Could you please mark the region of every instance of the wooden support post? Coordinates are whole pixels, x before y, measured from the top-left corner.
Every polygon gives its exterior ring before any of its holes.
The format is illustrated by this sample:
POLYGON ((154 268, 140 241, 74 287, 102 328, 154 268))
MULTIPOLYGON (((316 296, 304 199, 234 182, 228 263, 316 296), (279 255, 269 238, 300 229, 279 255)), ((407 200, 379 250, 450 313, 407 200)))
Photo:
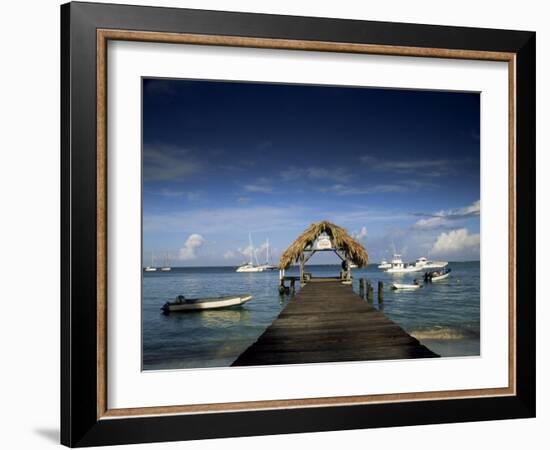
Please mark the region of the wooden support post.
POLYGON ((291 293, 295 293, 295 279, 293 279, 295 278, 291 279, 290 284, 290 291, 291 293))
POLYGON ((373 291, 372 284, 370 279, 367 279, 367 301, 370 303, 372 303, 373 299, 373 291))
POLYGON ((383 282, 379 280, 378 283, 378 304, 383 303, 384 299, 383 286, 383 282))
POLYGON ((359 294, 362 299, 366 298, 365 297, 365 278, 361 278, 359 281, 359 294))
POLYGON ((280 295, 283 295, 285 292, 285 281, 284 276, 285 278, 285 272, 284 268, 279 270, 279 285, 278 290, 280 295))
POLYGON ((304 253, 302 252, 300 256, 300 285, 303 287, 305 283, 304 278, 304 268, 305 262, 304 253))

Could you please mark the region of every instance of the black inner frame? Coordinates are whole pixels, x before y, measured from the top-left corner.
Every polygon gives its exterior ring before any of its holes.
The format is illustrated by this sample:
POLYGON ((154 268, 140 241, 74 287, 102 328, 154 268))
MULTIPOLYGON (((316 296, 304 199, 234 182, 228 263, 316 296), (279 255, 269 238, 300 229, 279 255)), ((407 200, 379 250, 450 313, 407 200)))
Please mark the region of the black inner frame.
POLYGON ((535 273, 526 265, 517 266, 516 340, 517 344, 516 375, 517 395, 510 396, 272 410, 107 419, 97 420, 97 298, 96 275, 97 266, 96 189, 96 30, 100 28, 355 43, 504 52, 516 53, 516 193, 516 261, 534 260, 535 254, 535 33, 531 32, 303 17, 87 3, 70 3, 61 6, 61 351, 61 442, 68 446, 86 446, 321 431, 535 417, 535 273))

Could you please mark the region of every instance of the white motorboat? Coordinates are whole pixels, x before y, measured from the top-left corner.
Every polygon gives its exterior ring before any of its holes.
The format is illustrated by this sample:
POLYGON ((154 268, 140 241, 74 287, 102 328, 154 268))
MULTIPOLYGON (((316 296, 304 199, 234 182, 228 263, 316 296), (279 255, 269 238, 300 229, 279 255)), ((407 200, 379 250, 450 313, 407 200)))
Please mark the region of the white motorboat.
POLYGON ((379 263, 378 268, 383 270, 388 269, 390 269, 392 267, 390 262, 389 264, 386 260, 382 260, 380 264, 379 263))
POLYGON ((392 289, 397 290, 414 290, 418 289, 422 287, 422 285, 416 283, 412 284, 407 284, 393 283, 391 286, 392 289))
POLYGON ((443 268, 443 269, 430 272, 426 272, 424 276, 424 280, 427 282, 435 282, 443 280, 449 277, 451 270, 451 268, 443 268))
POLYGON ((415 266, 421 268, 421 270, 426 269, 439 269, 447 266, 449 262, 441 261, 431 261, 424 257, 419 257, 415 262, 415 266))
POLYGON ((416 260, 414 264, 408 264, 403 262, 400 254, 394 254, 394 255, 389 268, 385 270, 388 273, 400 274, 401 273, 409 273, 422 271, 428 269, 439 269, 443 268, 448 265, 448 262, 442 261, 431 261, 424 257, 421 257, 416 260))
POLYGON ((388 273, 394 274, 409 273, 421 271, 423 267, 417 267, 416 265, 408 264, 404 263, 401 258, 401 254, 394 254, 391 263, 391 267, 385 270, 388 273))
POLYGON ((161 308, 164 313, 177 312, 182 312, 226 308, 241 305, 249 301, 253 298, 252 295, 245 294, 243 295, 235 295, 218 297, 204 298, 186 298, 180 295, 174 301, 165 303, 161 308))
POLYGON ((251 233, 249 233, 249 247, 250 251, 249 262, 243 264, 236 269, 236 272, 247 273, 262 272, 266 270, 265 265, 258 264, 257 257, 254 247, 252 242, 251 233), (256 263, 255 265, 252 258, 256 259, 256 263))

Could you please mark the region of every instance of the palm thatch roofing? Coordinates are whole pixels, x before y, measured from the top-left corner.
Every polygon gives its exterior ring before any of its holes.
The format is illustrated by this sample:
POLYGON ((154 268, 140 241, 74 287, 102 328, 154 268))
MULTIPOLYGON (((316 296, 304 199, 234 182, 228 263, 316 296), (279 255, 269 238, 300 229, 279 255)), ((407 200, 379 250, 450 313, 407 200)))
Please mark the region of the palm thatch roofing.
POLYGON ((342 251, 347 255, 349 259, 359 267, 365 267, 368 263, 368 254, 363 245, 349 235, 345 229, 330 222, 326 221, 322 221, 310 225, 285 251, 282 255, 279 261, 279 269, 287 269, 293 262, 298 262, 302 253, 307 249, 311 249, 314 243, 321 233, 325 232, 330 238, 333 246, 338 250, 342 251))

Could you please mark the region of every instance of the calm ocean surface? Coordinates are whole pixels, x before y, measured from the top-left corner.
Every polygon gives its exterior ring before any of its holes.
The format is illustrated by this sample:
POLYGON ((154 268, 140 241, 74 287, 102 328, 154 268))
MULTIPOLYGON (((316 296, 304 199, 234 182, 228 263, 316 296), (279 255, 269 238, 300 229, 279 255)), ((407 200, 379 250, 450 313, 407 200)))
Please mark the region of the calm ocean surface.
MULTIPOLYGON (((236 273, 234 267, 207 267, 203 268, 173 268, 171 272, 143 273, 142 325, 143 329, 143 370, 160 369, 221 367, 228 366, 250 345, 256 340, 278 315, 291 297, 278 295, 278 270, 258 273, 236 273), (254 298, 245 305, 231 309, 163 315, 160 309, 165 302, 181 294, 189 298, 226 295, 250 293, 254 298)), ((371 278, 374 286, 374 306, 377 307, 376 282, 381 279, 384 283, 384 313, 440 356, 466 356, 479 355, 480 318, 480 269, 478 261, 450 263, 451 277, 446 280, 428 285, 417 291, 392 291, 389 287, 392 281, 408 283, 423 274, 388 275, 372 265, 365 269, 353 269, 354 282, 353 289, 358 292, 359 278, 371 278)), ((338 265, 308 265, 306 270, 316 276, 336 276, 340 270, 338 265)), ((288 276, 298 271, 294 268, 286 272, 288 276)))

